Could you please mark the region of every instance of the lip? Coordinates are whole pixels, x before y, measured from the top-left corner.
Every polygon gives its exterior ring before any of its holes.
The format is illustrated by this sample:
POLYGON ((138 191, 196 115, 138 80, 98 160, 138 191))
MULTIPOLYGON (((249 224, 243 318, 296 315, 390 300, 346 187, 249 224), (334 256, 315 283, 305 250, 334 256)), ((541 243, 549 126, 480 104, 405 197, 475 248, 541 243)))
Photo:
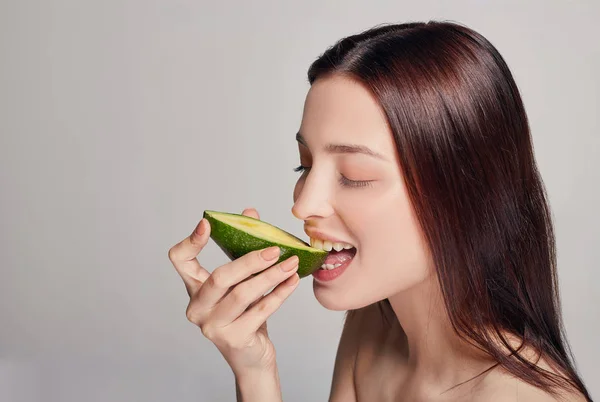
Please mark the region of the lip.
POLYGON ((328 242, 335 243, 346 243, 351 244, 350 242, 344 241, 328 235, 318 230, 310 228, 305 228, 305 232, 308 236, 316 239, 330 241, 328 242))

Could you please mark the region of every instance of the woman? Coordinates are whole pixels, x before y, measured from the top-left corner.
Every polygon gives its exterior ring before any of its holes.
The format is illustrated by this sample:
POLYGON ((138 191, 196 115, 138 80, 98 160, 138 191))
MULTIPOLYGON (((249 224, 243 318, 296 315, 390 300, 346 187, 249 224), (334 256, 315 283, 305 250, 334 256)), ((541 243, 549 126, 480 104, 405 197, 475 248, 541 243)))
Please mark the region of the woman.
MULTIPOLYGON (((548 200, 534 157, 526 113, 518 89, 502 56, 484 37, 460 24, 432 21, 380 26, 340 40, 312 64, 308 72, 310 85, 297 138, 302 172, 294 192, 293 214, 302 221, 314 247, 330 249, 335 242, 352 244, 353 248, 331 253, 332 262, 347 262, 333 269, 328 265, 313 275, 314 296, 329 310, 348 310, 335 362, 330 401, 579 401, 592 400, 574 366, 563 335, 556 277, 555 241, 548 200)), ((238 399, 246 401, 281 401, 274 347, 267 336, 266 320, 298 286, 296 257, 274 265, 279 250, 254 251, 209 273, 195 259, 210 237, 210 227, 203 219, 192 234, 170 250, 169 257, 185 282, 190 299, 186 314, 219 349, 235 374, 238 399)), ((242 213, 259 218, 256 211, 248 209, 242 213)))

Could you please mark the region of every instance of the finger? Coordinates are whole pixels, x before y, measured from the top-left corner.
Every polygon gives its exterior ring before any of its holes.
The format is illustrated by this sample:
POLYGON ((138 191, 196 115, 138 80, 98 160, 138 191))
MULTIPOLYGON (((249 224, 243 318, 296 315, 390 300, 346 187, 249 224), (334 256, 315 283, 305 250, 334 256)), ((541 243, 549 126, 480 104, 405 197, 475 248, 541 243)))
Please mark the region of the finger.
POLYGON ((246 309, 247 310, 251 308, 259 302, 264 296, 262 296, 260 297, 251 303, 250 304, 246 309))
POLYGON ((243 210, 242 215, 249 216, 258 219, 260 219, 259 214, 257 210, 253 208, 247 208, 243 210))
MULTIPOLYGON (((192 296, 188 305, 188 309, 186 313, 191 322, 197 323, 201 322, 203 317, 209 312, 210 314, 211 308, 207 308, 199 303, 198 298, 192 296)), ((230 287, 216 304, 217 305, 236 287, 230 287)), ((252 275, 239 283, 243 283, 254 277, 254 275, 252 275)), ((258 302, 260 298, 254 302, 247 308, 249 308, 258 302)))
POLYGON ((265 296, 255 305, 230 324, 230 328, 234 332, 243 328, 246 331, 256 332, 267 320, 283 303, 293 292, 299 284, 299 276, 295 272, 293 275, 273 289, 270 293, 265 296))
POLYGON ((210 273, 201 266, 196 257, 208 242, 211 230, 209 222, 203 218, 199 223, 190 236, 189 236, 174 246, 169 251, 169 258, 175 268, 183 280, 189 297, 196 293, 202 284, 209 277, 210 273))
POLYGON ((236 285, 230 293, 219 302, 211 315, 214 320, 216 326, 221 327, 228 325, 234 321, 248 309, 250 304, 263 296, 267 291, 296 273, 298 266, 298 256, 293 256, 278 264, 273 266, 251 279, 236 285))
POLYGON ((252 274, 259 272, 267 268, 276 262, 280 255, 281 250, 276 245, 265 249, 252 251, 230 262, 215 269, 206 280, 199 291, 196 297, 200 305, 211 307, 215 306, 225 295, 228 290, 252 274), (264 251, 272 251, 276 253, 270 256, 264 251))

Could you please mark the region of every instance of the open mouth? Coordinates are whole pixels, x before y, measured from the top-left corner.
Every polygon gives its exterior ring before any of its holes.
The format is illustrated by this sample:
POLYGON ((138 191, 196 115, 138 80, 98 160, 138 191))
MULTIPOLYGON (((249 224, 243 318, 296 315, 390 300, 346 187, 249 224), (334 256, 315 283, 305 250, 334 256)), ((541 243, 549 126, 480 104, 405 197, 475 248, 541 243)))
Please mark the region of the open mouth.
POLYGON ((354 258, 357 252, 357 248, 353 247, 352 248, 339 250, 340 251, 331 250, 320 268, 322 270, 332 270, 342 265, 346 262, 354 258))
POLYGON ((340 241, 332 241, 310 236, 310 246, 321 250, 328 251, 328 255, 319 270, 326 270, 331 271, 343 265, 347 265, 346 263, 353 259, 357 252, 356 247, 348 243, 340 241))

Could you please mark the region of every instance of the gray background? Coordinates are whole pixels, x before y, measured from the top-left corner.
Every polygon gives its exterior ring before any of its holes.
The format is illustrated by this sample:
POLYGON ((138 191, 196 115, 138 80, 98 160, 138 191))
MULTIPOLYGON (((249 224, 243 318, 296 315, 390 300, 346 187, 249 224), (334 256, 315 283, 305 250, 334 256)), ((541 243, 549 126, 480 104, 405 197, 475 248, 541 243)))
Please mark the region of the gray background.
MULTIPOLYGON (((168 249, 191 232, 206 208, 236 212, 253 205, 263 217, 304 238, 302 223, 291 215, 293 185, 299 175, 291 170, 299 163, 294 135, 299 126, 307 88, 306 71, 311 61, 339 38, 381 23, 444 18, 464 23, 486 36, 505 57, 521 90, 531 123, 537 160, 549 192, 557 230, 559 271, 566 328, 581 372, 593 394, 600 397, 599 296, 599 151, 598 126, 600 53, 596 21, 600 14, 599 2, 520 1, 384 2, 329 1, 278 2, 127 1, 2 1, 0 4, 0 401, 229 401, 234 399, 233 376, 218 351, 184 315, 188 299, 183 284, 167 258, 168 249)), ((285 401, 326 400, 343 314, 322 309, 312 294, 311 279, 306 279, 270 321, 270 331, 276 347, 285 401)), ((210 269, 229 261, 211 240, 199 260, 210 269)))

